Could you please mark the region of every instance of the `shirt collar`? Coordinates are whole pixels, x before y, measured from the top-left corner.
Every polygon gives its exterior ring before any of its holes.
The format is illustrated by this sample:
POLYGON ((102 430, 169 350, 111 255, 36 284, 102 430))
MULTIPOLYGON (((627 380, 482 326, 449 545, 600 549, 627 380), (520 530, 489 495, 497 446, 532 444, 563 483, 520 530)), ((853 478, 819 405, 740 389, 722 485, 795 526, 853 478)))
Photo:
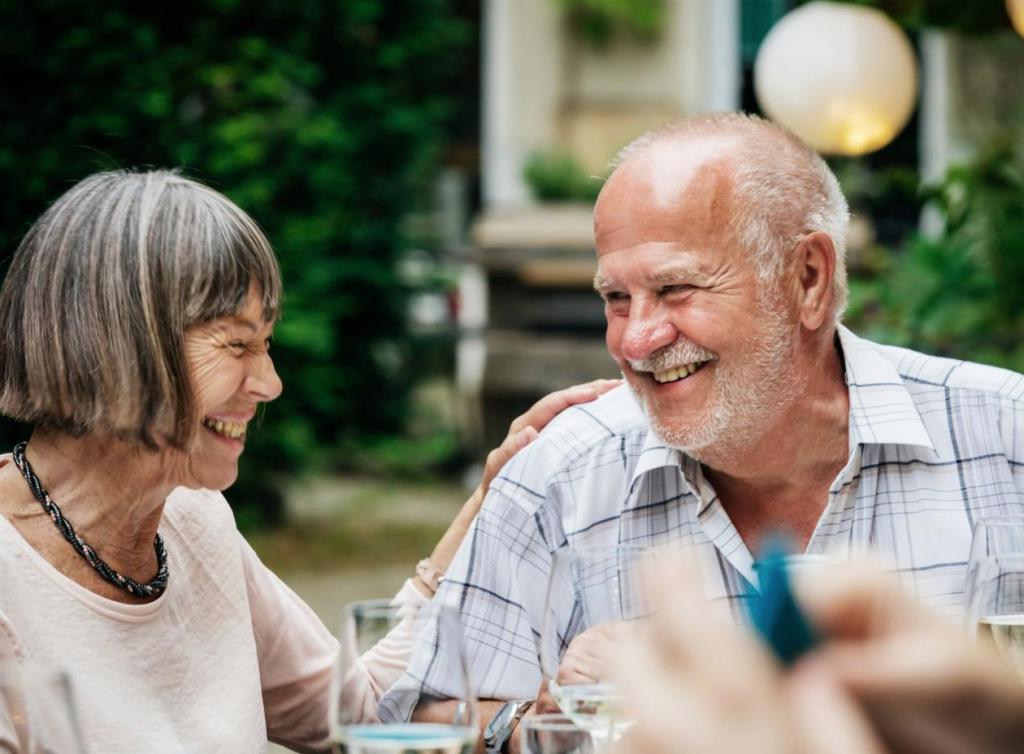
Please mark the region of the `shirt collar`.
MULTIPOLYGON (((923 446, 934 450, 934 446, 911 396, 895 366, 881 351, 879 346, 857 336, 840 324, 837 334, 841 345, 850 402, 849 426, 851 449, 857 444, 883 444, 923 446)), ((696 462, 678 450, 668 446, 648 427, 640 455, 630 481, 631 490, 641 476, 653 470, 672 466, 679 467, 685 479, 692 489, 697 478, 694 474, 696 462)))
POLYGON ((684 460, 691 460, 679 450, 666 445, 655 433, 652 428, 648 427, 642 448, 630 481, 631 490, 637 479, 649 472, 656 469, 675 466, 682 469, 684 460))
POLYGON ((879 346, 854 334, 840 324, 838 333, 845 364, 845 375, 849 393, 850 409, 849 422, 851 447, 855 444, 880 444, 921 446, 934 450, 935 448, 911 395, 896 367, 882 352, 879 346))

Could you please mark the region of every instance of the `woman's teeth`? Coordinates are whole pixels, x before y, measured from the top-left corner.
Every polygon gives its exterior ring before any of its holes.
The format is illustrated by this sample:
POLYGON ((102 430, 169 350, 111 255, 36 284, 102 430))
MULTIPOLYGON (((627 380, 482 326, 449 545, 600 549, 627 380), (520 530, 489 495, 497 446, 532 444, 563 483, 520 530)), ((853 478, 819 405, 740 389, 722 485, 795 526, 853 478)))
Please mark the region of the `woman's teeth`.
POLYGON ((695 362, 670 369, 653 373, 654 379, 660 383, 666 383, 676 381, 684 378, 695 372, 707 362, 695 362))
POLYGON ((211 419, 208 418, 203 420, 203 425, 214 432, 235 440, 244 440, 246 432, 246 423, 242 423, 211 419))

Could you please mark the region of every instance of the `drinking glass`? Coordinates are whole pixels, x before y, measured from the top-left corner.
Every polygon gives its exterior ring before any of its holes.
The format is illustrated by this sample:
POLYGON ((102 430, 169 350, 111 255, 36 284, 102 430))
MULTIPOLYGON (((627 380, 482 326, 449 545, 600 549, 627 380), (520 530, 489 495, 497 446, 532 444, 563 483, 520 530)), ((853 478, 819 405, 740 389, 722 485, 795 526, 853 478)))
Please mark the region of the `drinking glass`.
POLYGON ((593 754, 594 748, 590 734, 585 729, 578 727, 568 716, 557 714, 545 714, 541 715, 526 716, 520 723, 521 749, 522 754, 593 754))
POLYGON ((554 553, 541 631, 540 646, 541 669, 550 691, 563 713, 577 725, 591 734, 598 749, 619 738, 632 722, 624 717, 622 695, 613 683, 602 677, 591 683, 559 683, 559 669, 571 641, 585 631, 601 626, 618 630, 635 628, 636 622, 648 615, 646 593, 642 581, 643 570, 638 567, 642 559, 652 553, 648 547, 627 545, 566 547, 554 553))
POLYGON ((968 569, 981 558, 1005 555, 1024 555, 1024 516, 1000 516, 979 519, 975 524, 972 534, 972 538, 968 569))
POLYGON ((967 627, 971 636, 994 647, 1014 672, 1024 681, 1024 554, 985 557, 979 558, 969 573, 965 594, 967 627))
POLYGON ((6 661, 0 664, 0 754, 87 754, 77 719, 70 678, 65 672, 53 666, 41 663, 6 661))
POLYGON ((455 608, 433 603, 421 608, 393 605, 389 600, 371 600, 346 604, 339 638, 340 650, 332 681, 331 735, 337 752, 345 754, 469 754, 473 750, 479 731, 479 714, 464 649, 459 614, 455 608), (381 722, 375 699, 390 690, 388 720, 406 720, 417 704, 444 700, 450 702, 451 718, 448 722, 381 722), (386 662, 388 658, 403 655, 415 640, 420 646, 434 646, 435 652, 431 667, 443 669, 443 673, 424 681, 405 671, 404 665, 386 662), (378 694, 372 693, 367 673, 367 652, 380 652, 380 659, 370 661, 378 694))

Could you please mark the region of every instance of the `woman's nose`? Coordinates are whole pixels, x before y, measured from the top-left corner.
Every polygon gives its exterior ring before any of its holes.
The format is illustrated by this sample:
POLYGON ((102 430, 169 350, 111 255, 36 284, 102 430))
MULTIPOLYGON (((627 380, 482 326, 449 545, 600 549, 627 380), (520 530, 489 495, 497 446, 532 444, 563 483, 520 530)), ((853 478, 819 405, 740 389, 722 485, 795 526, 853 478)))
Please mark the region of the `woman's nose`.
POLYGON ((274 400, 281 394, 283 387, 282 381, 277 373, 270 355, 266 354, 246 379, 246 389, 258 402, 268 402, 274 400))

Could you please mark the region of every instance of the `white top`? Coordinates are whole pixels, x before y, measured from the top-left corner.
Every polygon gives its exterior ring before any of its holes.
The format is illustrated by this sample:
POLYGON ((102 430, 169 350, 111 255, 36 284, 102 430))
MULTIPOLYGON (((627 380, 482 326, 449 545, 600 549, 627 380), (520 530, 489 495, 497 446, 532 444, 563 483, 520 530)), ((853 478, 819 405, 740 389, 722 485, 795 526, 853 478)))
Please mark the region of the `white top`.
MULTIPOLYGON (((338 642, 308 606, 263 565, 236 528, 230 508, 220 493, 179 488, 169 495, 159 529, 167 548, 170 576, 166 592, 148 605, 122 604, 94 594, 61 574, 25 541, 6 518, 0 515, 0 654, 61 665, 70 671, 86 746, 92 754, 190 754, 265 751, 268 738, 301 751, 328 751, 328 688, 338 642)), ((377 698, 403 670, 411 637, 393 636, 390 642, 364 657, 366 674, 351 681, 365 686, 364 716, 375 716, 377 698)), ((417 607, 427 600, 407 581, 396 599, 417 607)))
MULTIPOLYGON (((698 462, 659 441, 626 385, 561 413, 493 479, 484 505, 450 566, 435 599, 460 605, 468 661, 480 698, 533 698, 541 682, 537 644, 544 618, 546 588, 553 551, 566 545, 685 543, 692 546, 708 597, 728 602, 738 622, 746 619, 747 596, 756 589, 753 558, 698 462)), ((1024 513, 1024 377, 1010 371, 878 345, 839 328, 849 397, 849 458, 830 486, 827 502, 805 552, 842 560, 872 553, 904 576, 907 589, 949 616, 960 613, 972 525, 982 517, 1024 513)), ((435 647, 421 639, 409 663, 409 676, 381 700, 382 717, 406 716, 423 684, 447 691, 458 687, 449 664, 434 661, 435 647)), ((553 605, 562 651, 580 628, 580 614, 570 594, 553 605)), ((606 569, 600 579, 617 578, 616 569, 606 569)))

